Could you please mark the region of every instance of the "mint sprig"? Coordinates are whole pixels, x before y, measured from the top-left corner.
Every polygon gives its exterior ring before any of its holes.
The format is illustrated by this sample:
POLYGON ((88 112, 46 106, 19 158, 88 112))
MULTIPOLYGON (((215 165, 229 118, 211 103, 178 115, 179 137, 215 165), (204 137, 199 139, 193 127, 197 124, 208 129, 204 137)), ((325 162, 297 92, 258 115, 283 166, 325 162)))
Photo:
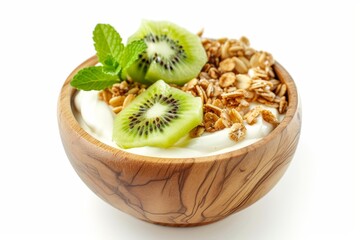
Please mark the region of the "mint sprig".
POLYGON ((102 90, 111 87, 113 84, 123 80, 126 76, 126 70, 138 59, 139 55, 145 51, 147 47, 146 43, 142 40, 134 41, 125 46, 122 42, 122 39, 118 32, 109 24, 97 24, 93 32, 94 45, 99 62, 103 66, 94 66, 85 68, 81 70, 75 75, 70 83, 75 88, 88 91, 89 90, 102 90))

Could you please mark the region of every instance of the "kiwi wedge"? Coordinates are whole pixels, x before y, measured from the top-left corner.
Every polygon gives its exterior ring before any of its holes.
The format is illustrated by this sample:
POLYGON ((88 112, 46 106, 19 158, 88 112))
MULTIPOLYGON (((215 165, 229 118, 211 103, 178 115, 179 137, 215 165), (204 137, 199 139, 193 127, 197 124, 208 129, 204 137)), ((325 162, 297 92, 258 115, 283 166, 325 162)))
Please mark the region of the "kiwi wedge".
POLYGON ((200 40, 198 36, 172 23, 164 21, 148 21, 144 19, 138 31, 129 38, 128 43, 136 40, 143 39, 147 45, 147 50, 139 55, 139 59, 127 70, 128 75, 134 80, 144 83, 149 84, 161 79, 168 83, 172 83, 182 85, 197 76, 207 61, 207 56, 200 40))
POLYGON ((162 80, 158 80, 145 91, 138 96, 124 109, 116 116, 113 131, 113 139, 118 146, 122 148, 129 148, 147 146, 161 147, 165 148, 171 146, 202 122, 203 115, 201 99, 190 94, 170 86, 162 80))

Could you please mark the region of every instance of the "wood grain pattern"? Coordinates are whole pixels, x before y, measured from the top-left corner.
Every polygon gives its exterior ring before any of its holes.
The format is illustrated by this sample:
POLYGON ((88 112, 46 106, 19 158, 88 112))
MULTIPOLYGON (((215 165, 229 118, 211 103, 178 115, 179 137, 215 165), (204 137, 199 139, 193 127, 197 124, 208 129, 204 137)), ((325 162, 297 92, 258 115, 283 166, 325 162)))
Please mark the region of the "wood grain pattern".
POLYGON ((291 77, 281 65, 276 62, 275 71, 280 79, 288 85, 289 108, 283 121, 273 132, 260 141, 245 148, 224 154, 209 157, 169 159, 141 156, 124 152, 102 143, 92 137, 83 130, 77 122, 72 111, 72 105, 73 97, 76 91, 68 83, 80 68, 97 64, 97 57, 92 57, 75 69, 65 82, 60 94, 58 104, 58 121, 60 133, 64 148, 71 163, 77 173, 90 189, 107 202, 120 210, 140 219, 154 223, 173 226, 194 226, 206 224, 222 219, 249 206, 266 194, 278 181, 284 173, 293 157, 299 140, 301 124, 301 114, 296 87, 291 77))

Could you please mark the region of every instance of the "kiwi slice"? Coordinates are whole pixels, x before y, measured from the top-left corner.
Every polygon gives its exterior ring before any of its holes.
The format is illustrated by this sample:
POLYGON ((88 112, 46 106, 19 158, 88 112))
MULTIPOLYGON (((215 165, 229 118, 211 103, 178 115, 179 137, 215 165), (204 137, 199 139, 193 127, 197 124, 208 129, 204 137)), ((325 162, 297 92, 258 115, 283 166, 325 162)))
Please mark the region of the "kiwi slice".
POLYGON ((129 38, 128 43, 139 39, 143 39, 147 45, 147 50, 139 55, 139 59, 128 69, 127 73, 133 80, 145 83, 152 83, 160 79, 168 83, 173 83, 182 85, 198 75, 204 65, 207 61, 207 56, 198 36, 172 23, 164 21, 149 21, 143 20, 142 24, 137 32, 129 38))
POLYGON ((128 148, 145 146, 170 147, 194 128, 202 122, 203 115, 202 108, 202 100, 178 89, 171 87, 162 80, 159 80, 153 84, 145 91, 138 96, 124 109, 116 116, 114 124, 113 135, 113 139, 119 147, 128 148))

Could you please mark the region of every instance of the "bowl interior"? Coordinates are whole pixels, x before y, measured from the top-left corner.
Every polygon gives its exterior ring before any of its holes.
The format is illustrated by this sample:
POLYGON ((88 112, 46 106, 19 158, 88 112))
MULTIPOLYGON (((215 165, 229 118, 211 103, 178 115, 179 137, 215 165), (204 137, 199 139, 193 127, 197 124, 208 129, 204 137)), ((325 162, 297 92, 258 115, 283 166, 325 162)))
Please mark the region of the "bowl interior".
MULTIPOLYGON (((77 90, 71 87, 69 83, 74 75, 82 68, 96 65, 98 62, 97 56, 93 56, 84 62, 72 72, 65 82, 59 100, 59 108, 64 111, 66 118, 61 120, 66 120, 72 128, 74 132, 76 132, 87 141, 97 147, 98 147, 115 155, 123 155, 125 158, 130 157, 135 160, 142 161, 158 161, 160 157, 150 157, 127 152, 113 147, 103 143, 93 137, 82 128, 74 116, 74 97, 77 91, 77 90)), ((288 107, 284 118, 278 126, 269 134, 260 140, 248 146, 229 152, 217 155, 213 155, 202 157, 190 158, 200 162, 226 159, 232 156, 242 155, 260 146, 265 145, 286 128, 288 123, 294 118, 294 116, 298 109, 298 95, 295 83, 289 74, 277 61, 274 66, 274 72, 280 81, 286 84, 287 88, 288 107)), ((184 158, 161 158, 162 161, 169 161, 174 163, 178 160, 180 164, 184 158)))

